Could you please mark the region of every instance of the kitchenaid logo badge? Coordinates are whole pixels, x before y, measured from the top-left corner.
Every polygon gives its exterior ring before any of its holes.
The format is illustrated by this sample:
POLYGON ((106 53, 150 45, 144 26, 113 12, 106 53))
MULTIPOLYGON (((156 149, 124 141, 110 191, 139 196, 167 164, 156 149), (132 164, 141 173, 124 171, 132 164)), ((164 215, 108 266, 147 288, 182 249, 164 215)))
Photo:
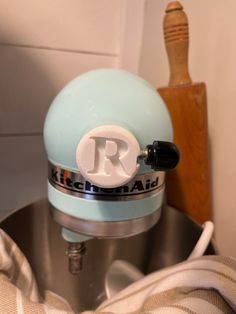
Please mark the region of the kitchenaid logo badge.
POLYGON ((163 186, 164 182, 164 172, 155 172, 136 176, 134 179, 127 184, 119 187, 113 188, 103 188, 99 187, 84 179, 84 178, 80 173, 74 172, 69 171, 53 165, 49 162, 49 181, 54 187, 63 192, 80 197, 85 198, 92 198, 96 199, 97 195, 102 199, 111 199, 115 197, 137 196, 138 195, 145 197, 146 195, 150 196, 149 193, 155 193, 163 186))
POLYGON ((140 149, 138 141, 132 133, 122 127, 111 125, 104 125, 95 128, 86 133, 81 139, 77 146, 76 153, 76 160, 78 169, 84 177, 95 185, 105 188, 117 187, 127 183, 136 175, 140 166, 137 160, 140 153, 140 149))

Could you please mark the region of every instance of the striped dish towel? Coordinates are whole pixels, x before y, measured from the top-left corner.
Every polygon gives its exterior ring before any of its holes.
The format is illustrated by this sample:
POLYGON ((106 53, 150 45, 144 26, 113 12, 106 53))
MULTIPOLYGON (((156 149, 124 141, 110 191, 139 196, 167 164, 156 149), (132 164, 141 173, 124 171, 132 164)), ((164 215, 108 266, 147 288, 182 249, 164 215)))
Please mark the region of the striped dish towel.
POLYGON ((34 276, 27 260, 20 250, 10 237, 2 230, 0 228, 0 314, 34 314, 71 314, 73 313, 69 305, 64 299, 49 291, 45 291, 44 295, 44 299, 40 296, 34 276))
POLYGON ((112 298, 102 304, 96 312, 88 311, 82 314, 88 314, 97 313, 95 314, 109 313, 136 314, 140 313, 144 314, 156 313, 163 314, 176 313, 180 314, 187 313, 211 314, 236 313, 236 260, 230 257, 216 256, 205 256, 203 257, 187 261, 151 274, 136 282, 117 294, 112 298))
MULTIPOLYGON (((89 311, 83 312, 83 314, 102 313, 142 314, 159 313, 163 314, 170 313, 199 313, 203 314, 236 313, 236 260, 230 257, 214 256, 207 256, 187 261, 151 274, 141 279, 117 294, 112 298, 106 301, 95 311, 89 311)), ((66 301, 60 297, 49 291, 45 291, 44 298, 40 296, 34 276, 26 259, 18 247, 3 230, 0 229, 0 314, 72 314, 74 313, 66 301)))

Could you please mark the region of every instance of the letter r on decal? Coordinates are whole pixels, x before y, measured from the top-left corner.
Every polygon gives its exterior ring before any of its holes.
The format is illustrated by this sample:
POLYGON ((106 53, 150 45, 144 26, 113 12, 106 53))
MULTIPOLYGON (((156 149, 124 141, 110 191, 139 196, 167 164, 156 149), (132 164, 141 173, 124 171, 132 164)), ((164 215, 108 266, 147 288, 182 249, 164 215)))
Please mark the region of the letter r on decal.
POLYGON ((112 175, 114 172, 121 176, 125 176, 129 175, 128 168, 127 170, 123 158, 128 152, 128 145, 124 141, 116 139, 108 139, 100 137, 93 137, 92 140, 94 140, 95 149, 93 169, 87 172, 90 174, 95 174, 99 175, 108 176, 112 175))
POLYGON ((130 181, 138 171, 139 165, 137 159, 140 153, 140 147, 135 137, 127 130, 117 126, 106 125, 93 129, 82 138, 77 147, 76 156, 77 165, 83 176, 89 181, 100 187, 111 188, 120 186, 130 181))

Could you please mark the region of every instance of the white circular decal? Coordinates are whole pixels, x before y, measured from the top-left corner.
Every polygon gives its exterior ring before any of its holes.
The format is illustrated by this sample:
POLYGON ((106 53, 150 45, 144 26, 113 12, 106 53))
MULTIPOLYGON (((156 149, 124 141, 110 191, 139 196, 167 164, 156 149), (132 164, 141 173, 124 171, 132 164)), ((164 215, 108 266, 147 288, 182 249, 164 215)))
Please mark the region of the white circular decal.
POLYGON ((125 184, 133 178, 139 169, 139 164, 137 163, 137 159, 140 153, 140 149, 139 144, 134 135, 127 130, 121 127, 112 125, 104 125, 93 129, 83 136, 77 147, 76 154, 76 160, 78 168, 82 175, 89 181, 99 187, 110 188, 117 187, 125 184))

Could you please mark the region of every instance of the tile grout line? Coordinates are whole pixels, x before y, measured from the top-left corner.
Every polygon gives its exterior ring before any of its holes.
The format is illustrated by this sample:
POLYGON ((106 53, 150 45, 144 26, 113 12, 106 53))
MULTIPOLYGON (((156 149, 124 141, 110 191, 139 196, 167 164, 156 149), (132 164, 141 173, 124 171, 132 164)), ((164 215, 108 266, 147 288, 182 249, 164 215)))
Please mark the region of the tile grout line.
POLYGON ((30 133, 0 133, 0 138, 13 137, 32 137, 43 136, 43 133, 41 132, 34 132, 30 133))
POLYGON ((95 52, 83 50, 79 50, 71 49, 56 47, 40 46, 24 44, 10 43, 0 42, 0 46, 16 47, 23 48, 27 48, 44 50, 61 52, 74 53, 92 55, 102 56, 113 57, 117 57, 120 56, 116 53, 95 52))

